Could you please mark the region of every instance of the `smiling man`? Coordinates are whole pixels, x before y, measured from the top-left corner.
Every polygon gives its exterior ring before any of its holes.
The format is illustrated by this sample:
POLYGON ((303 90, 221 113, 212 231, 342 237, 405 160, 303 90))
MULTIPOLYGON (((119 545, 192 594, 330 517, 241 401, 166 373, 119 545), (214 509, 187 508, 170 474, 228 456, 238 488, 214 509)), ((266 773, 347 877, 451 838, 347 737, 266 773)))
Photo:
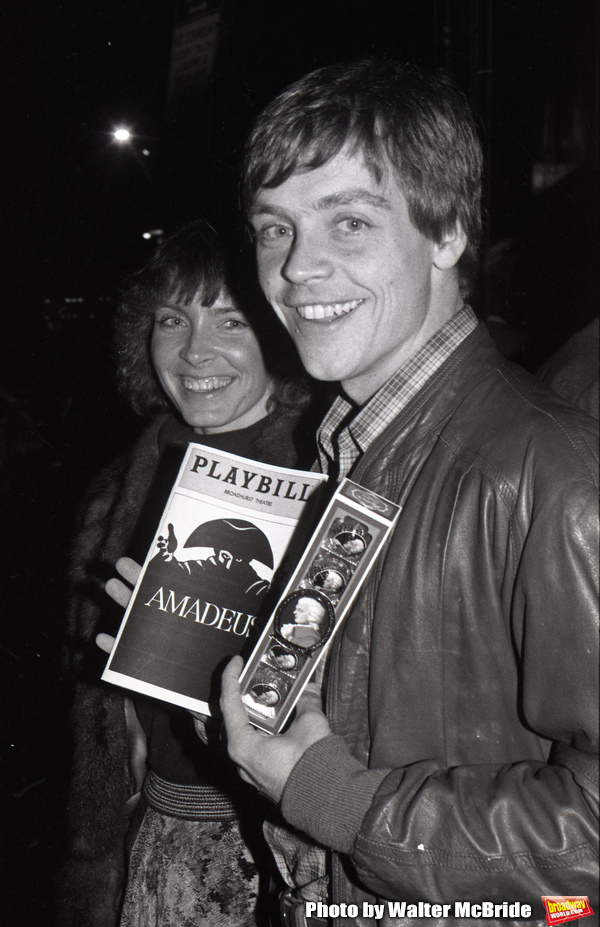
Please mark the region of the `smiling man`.
POLYGON ((465 247, 465 235, 458 225, 446 230, 438 243, 422 235, 411 222, 407 202, 390 166, 379 181, 349 145, 318 170, 293 175, 277 189, 259 189, 250 212, 257 239, 260 277, 265 294, 293 336, 307 370, 316 378, 341 381, 347 396, 362 404, 462 306, 455 275, 443 272, 455 266, 465 247))
POLYGON ((498 355, 488 333, 465 302, 480 232, 481 150, 464 96, 446 79, 384 61, 366 61, 317 70, 285 91, 260 116, 248 143, 244 177, 246 204, 256 240, 259 277, 266 296, 295 341, 308 372, 323 380, 340 381, 340 393, 317 434, 320 464, 336 478, 346 476, 403 506, 396 533, 331 646, 325 679, 301 703, 289 731, 274 738, 252 729, 239 698, 239 657, 224 672, 222 702, 230 753, 245 777, 279 804, 290 829, 271 827, 268 836, 289 891, 282 900, 283 923, 304 924, 307 901, 330 904, 333 922, 342 905, 355 905, 361 926, 375 924, 375 910, 387 912, 379 924, 404 923, 384 902, 523 902, 522 916, 543 920, 542 894, 595 894, 597 885, 598 640, 597 635, 597 432, 595 424, 498 355))

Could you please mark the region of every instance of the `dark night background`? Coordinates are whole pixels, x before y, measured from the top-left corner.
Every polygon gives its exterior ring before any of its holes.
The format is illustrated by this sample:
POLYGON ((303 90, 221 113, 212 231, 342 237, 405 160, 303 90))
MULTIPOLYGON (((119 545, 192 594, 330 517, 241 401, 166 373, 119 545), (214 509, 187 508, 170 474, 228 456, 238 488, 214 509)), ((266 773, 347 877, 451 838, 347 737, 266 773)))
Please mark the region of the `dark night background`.
POLYGON ((1 738, 2 885, 0 907, 5 924, 52 925, 56 871, 63 844, 63 799, 69 759, 68 688, 61 666, 68 552, 79 499, 94 473, 131 442, 141 426, 118 397, 113 380, 110 339, 112 313, 124 275, 140 266, 156 244, 142 233, 170 228, 203 212, 233 208, 240 145, 254 115, 284 85, 314 67, 363 54, 384 54, 447 70, 460 83, 479 113, 488 166, 485 188, 486 232, 477 310, 489 323, 503 352, 532 370, 598 311, 598 4, 593 0, 319 0, 225 0, 194 5, 222 9, 211 80, 186 102, 167 93, 174 26, 185 7, 174 0, 36 0, 3 8, 4 126, 3 319, 0 433, 3 558, 8 584, 4 593, 0 653, 4 714, 1 738), (135 133, 131 144, 119 146, 110 133, 124 123, 135 133))

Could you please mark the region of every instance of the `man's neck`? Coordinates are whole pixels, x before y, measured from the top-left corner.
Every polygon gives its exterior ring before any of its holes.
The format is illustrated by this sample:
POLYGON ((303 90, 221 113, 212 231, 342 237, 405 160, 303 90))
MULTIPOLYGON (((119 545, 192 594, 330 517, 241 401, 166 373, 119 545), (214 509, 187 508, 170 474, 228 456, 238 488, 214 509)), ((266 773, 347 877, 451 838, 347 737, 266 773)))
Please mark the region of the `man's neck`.
POLYGON ((456 284, 451 286, 451 293, 447 294, 445 299, 439 298, 430 308, 421 327, 413 336, 404 343, 402 350, 397 351, 381 363, 372 371, 368 371, 359 376, 345 380, 340 383, 343 392, 351 402, 359 407, 364 406, 393 375, 399 370, 439 331, 463 308, 464 302, 456 284))

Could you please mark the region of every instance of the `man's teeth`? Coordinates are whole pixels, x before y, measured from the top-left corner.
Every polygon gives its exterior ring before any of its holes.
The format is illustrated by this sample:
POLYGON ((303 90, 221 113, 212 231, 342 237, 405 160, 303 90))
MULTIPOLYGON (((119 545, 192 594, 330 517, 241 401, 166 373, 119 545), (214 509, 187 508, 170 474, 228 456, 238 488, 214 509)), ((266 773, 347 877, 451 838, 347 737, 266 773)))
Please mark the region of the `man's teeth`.
POLYGON ((346 302, 321 304, 314 304, 295 307, 302 318, 310 320, 328 319, 341 316, 347 314, 360 305, 363 299, 359 299, 346 302))
POLYGON ((232 381, 232 377, 220 376, 211 376, 213 377, 201 378, 183 377, 182 382, 185 389, 194 392, 204 392, 219 389, 229 385, 232 381))

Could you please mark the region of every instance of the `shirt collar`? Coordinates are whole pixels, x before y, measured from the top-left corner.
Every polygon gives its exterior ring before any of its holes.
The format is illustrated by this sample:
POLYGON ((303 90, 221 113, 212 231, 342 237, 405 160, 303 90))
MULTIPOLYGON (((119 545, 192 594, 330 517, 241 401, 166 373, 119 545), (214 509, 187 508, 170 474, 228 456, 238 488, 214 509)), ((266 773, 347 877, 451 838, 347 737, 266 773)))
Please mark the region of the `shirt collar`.
POLYGON ((440 329, 400 368, 389 379, 362 408, 358 409, 343 395, 336 399, 320 427, 317 436, 321 469, 325 472, 332 471, 332 464, 337 463, 339 470, 339 478, 345 476, 358 458, 399 414, 436 371, 474 329, 479 322, 470 306, 465 306, 440 329))

